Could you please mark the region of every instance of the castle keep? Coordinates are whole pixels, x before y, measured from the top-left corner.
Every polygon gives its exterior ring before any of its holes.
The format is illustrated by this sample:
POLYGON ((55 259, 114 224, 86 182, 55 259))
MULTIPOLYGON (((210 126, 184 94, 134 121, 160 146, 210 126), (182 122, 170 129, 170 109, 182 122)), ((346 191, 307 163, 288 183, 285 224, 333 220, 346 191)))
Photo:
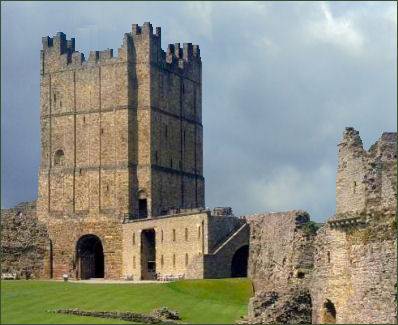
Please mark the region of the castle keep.
POLYGON ((202 87, 202 66, 199 46, 189 43, 169 45, 166 52, 161 49, 161 30, 145 22, 143 26, 133 25, 115 56, 112 50, 92 51, 87 59, 75 49, 75 39, 68 40, 64 33, 42 38, 41 65, 41 160, 37 201, 2 210, 1 271, 26 277, 59 279, 66 275, 73 279, 97 278, 135 280, 165 280, 237 277, 250 276, 255 294, 249 301, 248 317, 239 322, 256 324, 295 323, 396 323, 397 231, 396 227, 397 173, 397 133, 386 133, 368 150, 364 149, 358 131, 351 127, 346 129, 338 146, 338 167, 336 179, 336 214, 321 225, 311 222, 309 214, 301 210, 234 217, 231 208, 205 209, 203 166, 202 87))
POLYGON ((132 31, 124 35, 123 43, 116 57, 111 49, 91 52, 86 61, 83 54, 75 50, 75 39, 67 40, 65 34, 59 33, 52 38, 44 36, 41 57, 41 160, 37 209, 39 219, 48 225, 53 254, 48 273, 52 277, 59 278, 65 273, 77 278, 92 277, 150 279, 157 275, 204 277, 203 256, 213 251, 227 235, 238 229, 241 224, 235 217, 219 215, 215 224, 222 222, 225 227, 212 228, 211 214, 204 210, 203 145, 201 86, 201 62, 199 46, 186 43, 181 47, 179 43, 169 45, 165 53, 161 48, 161 29, 154 30, 149 22, 142 26, 132 25, 132 31))

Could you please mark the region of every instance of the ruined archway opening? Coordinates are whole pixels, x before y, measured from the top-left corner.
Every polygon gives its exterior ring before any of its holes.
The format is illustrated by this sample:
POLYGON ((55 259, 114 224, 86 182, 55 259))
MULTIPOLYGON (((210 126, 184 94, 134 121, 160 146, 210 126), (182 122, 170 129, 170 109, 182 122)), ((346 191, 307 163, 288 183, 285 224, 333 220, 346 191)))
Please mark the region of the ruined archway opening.
POLYGON ((147 229, 142 231, 141 236, 141 275, 143 280, 152 280, 156 279, 156 238, 155 231, 152 227, 152 229, 147 229))
POLYGON ((336 310, 334 305, 328 298, 323 305, 323 312, 322 323, 329 324, 335 324, 336 322, 336 310))
POLYGON ((231 266, 231 277, 247 277, 248 261, 249 251, 249 247, 250 246, 246 245, 238 249, 235 253, 232 259, 231 266))
POLYGON ((80 238, 77 243, 76 247, 76 251, 78 272, 77 277, 81 279, 100 278, 104 278, 104 257, 103 248, 101 240, 97 236, 93 235, 85 235, 80 238))

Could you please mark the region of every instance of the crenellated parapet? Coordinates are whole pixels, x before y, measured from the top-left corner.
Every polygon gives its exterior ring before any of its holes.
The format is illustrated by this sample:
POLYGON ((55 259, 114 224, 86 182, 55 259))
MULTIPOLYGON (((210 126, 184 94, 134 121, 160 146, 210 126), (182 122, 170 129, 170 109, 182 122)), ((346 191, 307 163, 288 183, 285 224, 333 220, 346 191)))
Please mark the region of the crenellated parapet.
POLYGON ((47 36, 42 38, 41 64, 41 74, 52 72, 59 70, 72 69, 89 66, 120 62, 141 63, 149 63, 157 65, 161 68, 190 79, 199 83, 201 78, 201 63, 200 50, 199 46, 191 43, 183 43, 182 48, 180 43, 170 44, 165 52, 161 47, 161 28, 157 26, 154 32, 152 25, 148 21, 141 26, 137 24, 133 24, 130 33, 125 33, 121 47, 118 50, 118 55, 114 56, 113 49, 108 49, 100 51, 90 51, 87 60, 83 53, 75 50, 75 37, 68 40, 63 32, 58 32, 55 36, 51 37, 47 36))

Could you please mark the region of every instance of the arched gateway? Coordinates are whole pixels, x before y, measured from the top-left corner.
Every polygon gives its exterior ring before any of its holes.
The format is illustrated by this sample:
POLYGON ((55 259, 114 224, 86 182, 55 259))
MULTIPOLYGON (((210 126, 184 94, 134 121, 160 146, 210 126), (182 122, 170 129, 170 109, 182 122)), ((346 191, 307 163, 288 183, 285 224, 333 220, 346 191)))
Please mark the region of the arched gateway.
POLYGON ((83 235, 77 242, 76 246, 77 266, 77 278, 83 279, 96 278, 104 278, 104 260, 103 247, 100 238, 95 235, 83 235))
POLYGON ((240 247, 235 253, 232 259, 231 266, 231 277, 247 277, 248 260, 249 250, 249 246, 247 245, 243 245, 245 246, 240 247))

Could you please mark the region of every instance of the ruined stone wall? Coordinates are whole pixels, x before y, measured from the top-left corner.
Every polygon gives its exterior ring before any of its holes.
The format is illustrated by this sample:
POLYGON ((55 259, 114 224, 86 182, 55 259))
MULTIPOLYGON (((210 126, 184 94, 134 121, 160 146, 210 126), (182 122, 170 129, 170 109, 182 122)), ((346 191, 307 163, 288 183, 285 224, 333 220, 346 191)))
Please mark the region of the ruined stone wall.
POLYGON ((1 210, 1 273, 14 273, 21 278, 34 278, 47 277, 49 270, 48 258, 50 254, 50 242, 45 225, 38 221, 36 215, 36 202, 20 203, 14 208, 1 210))
POLYGON ((384 133, 378 141, 367 151, 363 147, 359 132, 352 128, 346 128, 341 142, 339 145, 339 161, 336 182, 336 215, 338 216, 367 214, 373 211, 395 211, 396 207, 396 144, 397 138, 396 133, 384 133))
POLYGON ((349 226, 342 228, 331 223, 332 219, 329 223, 319 230, 315 244, 316 249, 315 258, 315 265, 311 290, 311 294, 313 301, 313 323, 327 323, 330 316, 325 304, 329 302, 333 304, 336 312, 336 323, 396 323, 396 303, 395 299, 396 287, 396 230, 392 224, 369 224, 365 226, 349 226))
POLYGON ((332 321, 339 323, 396 323, 396 274, 397 270, 396 233, 396 133, 383 133, 382 137, 366 152, 363 148, 359 133, 351 128, 347 128, 339 148, 339 167, 336 181, 337 213, 319 230, 315 243, 316 248, 313 279, 311 294, 313 301, 313 314, 312 318, 314 323, 326 323, 332 321), (333 306, 334 314, 328 307, 333 306))
POLYGON ((255 293, 249 304, 248 322, 263 323, 282 322, 286 323, 309 322, 311 318, 311 300, 309 296, 309 287, 313 263, 313 241, 316 233, 310 226, 310 219, 308 213, 301 211, 290 211, 249 216, 245 217, 250 227, 249 276, 253 282, 255 293))

